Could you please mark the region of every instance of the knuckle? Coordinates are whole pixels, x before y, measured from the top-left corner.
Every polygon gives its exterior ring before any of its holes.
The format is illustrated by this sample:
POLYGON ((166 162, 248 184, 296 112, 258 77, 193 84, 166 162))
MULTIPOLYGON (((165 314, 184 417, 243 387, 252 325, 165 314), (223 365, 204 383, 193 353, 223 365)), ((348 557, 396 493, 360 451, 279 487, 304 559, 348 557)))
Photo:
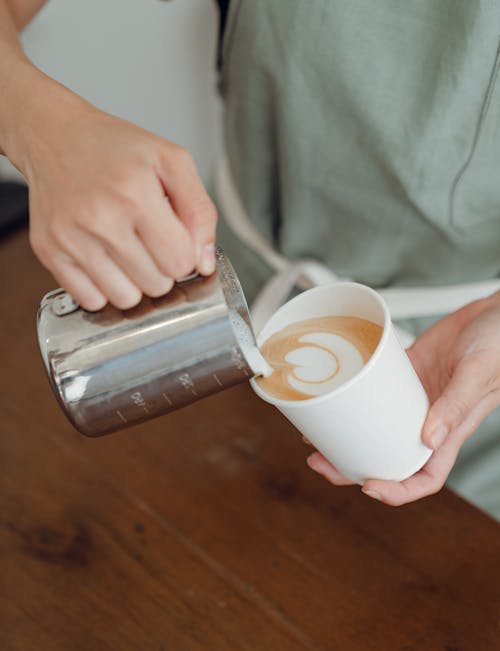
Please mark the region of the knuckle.
POLYGON ((86 215, 86 230, 100 240, 113 247, 120 247, 123 243, 123 222, 114 212, 110 211, 106 213, 95 211, 86 215))
POLYGON ((195 267, 195 255, 191 252, 187 252, 183 255, 176 255, 172 261, 172 265, 174 269, 174 278, 178 280, 189 275, 195 267))
POLYGON ((70 236, 68 232, 67 224, 61 220, 55 219, 49 223, 48 230, 49 234, 53 241, 60 249, 64 250, 68 250, 72 247, 70 246, 71 240, 70 236))
POLYGON ((120 253, 126 256, 131 247, 131 234, 123 227, 124 225, 118 221, 120 220, 111 219, 108 224, 103 224, 97 236, 107 252, 120 253))
POLYGON ((432 495, 436 494, 441 491, 445 483, 445 478, 440 478, 436 477, 431 481, 429 485, 428 490, 425 495, 432 495))
POLYGON ((112 205, 117 205, 122 213, 135 216, 142 208, 141 196, 144 196, 141 190, 142 182, 144 177, 142 173, 138 173, 134 168, 123 172, 120 178, 113 183, 113 187, 111 193, 112 205))
POLYGON ((172 168, 174 167, 192 170, 195 166, 191 153, 184 147, 175 143, 170 142, 164 143, 164 146, 160 150, 160 160, 166 168, 172 168))
POLYGON ((190 166, 194 165, 193 164, 193 159, 190 152, 184 147, 180 145, 174 144, 172 153, 175 157, 178 164, 182 164, 190 166))
POLYGON ((500 386, 500 374, 496 368, 489 372, 486 378, 485 385, 488 391, 493 392, 498 390, 500 386))
POLYGON ((488 362, 488 356, 484 354, 482 350, 473 350, 467 352, 462 358, 457 366, 463 373, 467 373, 477 371, 477 369, 482 367, 486 363, 488 362))
POLYGON ((193 207, 192 216, 192 222, 197 226, 206 226, 211 228, 215 227, 217 220, 217 211, 214 204, 208 196, 199 199, 193 207))
POLYGON ((470 408, 468 404, 462 397, 454 395, 455 396, 450 396, 448 401, 450 408, 452 414, 455 420, 465 417, 470 408))
POLYGON ((113 187, 105 192, 97 194, 89 199, 85 202, 73 208, 73 212, 67 221, 74 224, 87 232, 97 236, 105 235, 111 229, 116 229, 122 220, 123 222, 123 215, 128 215, 131 211, 136 210, 137 201, 133 200, 131 192, 122 191, 120 185, 113 185, 113 187))
POLYGON ((500 381, 498 363, 496 356, 491 354, 491 351, 484 352, 480 357, 473 371, 477 376, 477 371, 480 367, 483 370, 481 370, 483 381, 482 383, 484 387, 485 392, 491 391, 497 389, 500 381))
POLYGON ((125 164, 119 165, 114 171, 108 187, 110 187, 112 192, 114 190, 119 194, 123 193, 126 197, 129 189, 135 186, 137 182, 139 163, 138 161, 129 161, 125 164))
POLYGON ((31 230, 29 236, 30 245, 32 249, 39 259, 45 264, 51 257, 51 248, 49 245, 48 239, 38 232, 31 230))
POLYGON ((166 254, 158 257, 158 267, 162 274, 173 279, 178 280, 190 274, 194 269, 196 265, 196 258, 193 244, 188 234, 179 233, 175 238, 170 239, 166 238, 164 249, 166 254))
POLYGON ((75 221, 88 232, 95 233, 99 232, 99 231, 102 226, 102 218, 100 212, 96 210, 89 207, 83 208, 82 206, 78 211, 78 212, 75 216, 75 221))

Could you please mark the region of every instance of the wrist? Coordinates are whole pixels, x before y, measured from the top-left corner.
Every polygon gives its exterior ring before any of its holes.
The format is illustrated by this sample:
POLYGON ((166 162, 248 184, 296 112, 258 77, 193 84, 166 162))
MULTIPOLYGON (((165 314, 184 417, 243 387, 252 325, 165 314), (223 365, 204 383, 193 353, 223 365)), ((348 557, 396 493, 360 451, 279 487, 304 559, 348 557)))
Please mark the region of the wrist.
POLYGON ((63 86, 48 77, 26 60, 16 68, 15 80, 12 78, 5 83, 3 95, 6 99, 3 109, 0 107, 0 146, 7 157, 25 177, 29 181, 32 169, 38 157, 43 156, 47 145, 50 147, 51 138, 57 138, 59 121, 68 120, 72 112, 79 106, 86 105, 83 100, 63 86))
POLYGON ((496 292, 488 297, 490 302, 497 307, 500 307, 500 290, 496 292))
POLYGON ((37 70, 22 55, 21 58, 13 57, 1 71, 2 75, 0 87, 2 98, 0 109, 0 145, 4 154, 15 164, 17 159, 23 119, 28 104, 32 97, 32 92, 27 90, 31 86, 37 70))

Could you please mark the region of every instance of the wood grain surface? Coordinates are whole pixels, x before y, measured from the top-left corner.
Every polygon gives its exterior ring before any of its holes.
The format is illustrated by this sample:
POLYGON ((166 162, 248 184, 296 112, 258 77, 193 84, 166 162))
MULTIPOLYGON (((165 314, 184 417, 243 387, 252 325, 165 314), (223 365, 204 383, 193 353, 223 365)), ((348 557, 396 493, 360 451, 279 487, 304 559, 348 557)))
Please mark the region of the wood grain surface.
POLYGON ((25 230, 0 242, 0 565, 0 651, 192 651, 196 650, 343 651, 500 651, 500 525, 446 489, 434 497, 396 509, 371 501, 356 488, 334 488, 310 471, 304 462, 308 452, 296 431, 274 409, 259 401, 247 386, 239 386, 145 425, 97 439, 86 439, 73 430, 58 407, 45 376, 36 339, 35 316, 39 298, 55 284, 30 252, 25 230))

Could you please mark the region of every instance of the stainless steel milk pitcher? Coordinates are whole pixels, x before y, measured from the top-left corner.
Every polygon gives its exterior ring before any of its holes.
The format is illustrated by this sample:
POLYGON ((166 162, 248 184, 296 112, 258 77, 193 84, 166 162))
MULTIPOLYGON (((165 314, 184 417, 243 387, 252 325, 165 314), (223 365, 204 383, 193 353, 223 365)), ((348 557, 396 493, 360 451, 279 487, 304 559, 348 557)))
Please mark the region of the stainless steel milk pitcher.
POLYGON ((210 277, 195 276, 176 283, 170 293, 158 299, 144 298, 137 307, 123 311, 109 305, 99 312, 88 312, 80 308, 63 289, 50 292, 42 299, 38 313, 38 335, 42 356, 54 391, 64 411, 76 429, 88 436, 102 435, 174 410, 256 375, 267 373, 268 368, 257 347, 244 295, 234 270, 220 247, 216 251, 216 272, 210 277))

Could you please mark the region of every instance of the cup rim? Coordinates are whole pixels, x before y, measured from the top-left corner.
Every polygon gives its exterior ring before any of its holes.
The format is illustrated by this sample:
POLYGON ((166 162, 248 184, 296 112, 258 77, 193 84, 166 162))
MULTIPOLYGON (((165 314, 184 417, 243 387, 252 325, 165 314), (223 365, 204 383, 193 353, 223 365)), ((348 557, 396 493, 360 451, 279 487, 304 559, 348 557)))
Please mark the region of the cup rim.
POLYGON ((306 293, 319 292, 334 288, 353 288, 363 291, 372 296, 381 308, 384 318, 383 331, 375 350, 368 361, 354 376, 338 387, 320 395, 302 400, 287 400, 273 397, 260 388, 257 377, 251 378, 250 382, 257 395, 265 401, 279 408, 298 409, 304 406, 313 406, 342 393, 350 388, 369 372, 377 361, 388 338, 392 323, 389 311, 385 302, 378 292, 366 285, 352 281, 339 281, 314 287, 303 292, 285 303, 273 314, 263 327, 257 337, 257 343, 259 347, 270 337, 262 337, 263 332, 271 321, 276 317, 287 307, 294 303, 299 302, 306 293))

